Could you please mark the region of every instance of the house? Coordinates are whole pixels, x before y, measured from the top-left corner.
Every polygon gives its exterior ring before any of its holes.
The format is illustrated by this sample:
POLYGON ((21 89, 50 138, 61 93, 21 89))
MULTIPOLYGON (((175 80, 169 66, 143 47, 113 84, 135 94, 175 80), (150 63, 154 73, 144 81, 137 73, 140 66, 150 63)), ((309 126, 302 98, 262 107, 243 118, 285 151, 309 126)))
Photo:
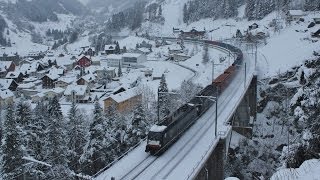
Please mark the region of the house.
POLYGON ((320 29, 315 32, 310 35, 315 38, 320 38, 320 29))
POLYGON ((81 58, 77 60, 76 65, 80 66, 81 67, 87 67, 91 66, 92 62, 90 58, 91 57, 83 56, 81 58))
POLYGON ((206 31, 199 31, 194 28, 192 28, 192 30, 186 32, 182 30, 180 32, 180 36, 183 38, 188 38, 197 39, 201 39, 205 37, 205 35, 206 31))
POLYGON ((91 57, 92 65, 96 66, 100 66, 101 65, 101 61, 100 58, 96 57, 91 57))
POLYGON ((82 50, 81 54, 88 56, 94 56, 96 52, 94 47, 87 46, 83 46, 82 48, 81 46, 82 50))
POLYGON ((184 52, 183 51, 183 50, 180 45, 174 44, 176 45, 170 45, 168 48, 169 54, 176 54, 184 52))
POLYGON ((57 87, 59 88, 56 88, 44 90, 43 91, 31 96, 31 99, 33 103, 36 103, 43 100, 50 99, 54 97, 56 97, 61 98, 64 92, 64 90, 65 89, 57 87))
POLYGON ((304 16, 304 12, 301 10, 289 10, 286 15, 287 17, 287 21, 297 21, 304 16))
POLYGON ((44 54, 40 51, 41 52, 29 52, 27 56, 28 57, 32 58, 36 60, 38 60, 44 58, 44 54))
POLYGON ((136 88, 132 88, 117 94, 114 94, 110 96, 104 100, 104 111, 109 114, 114 113, 111 111, 115 110, 121 113, 131 111, 137 104, 141 103, 142 100, 142 96, 140 92, 139 94, 138 91, 136 88))
POLYGON ((124 53, 122 56, 122 65, 125 67, 137 67, 142 66, 141 64, 147 61, 147 59, 146 55, 142 54, 134 53, 124 53))
POLYGON ((152 49, 151 48, 147 48, 144 47, 136 49, 136 51, 137 53, 147 55, 151 53, 152 51, 152 49))
POLYGON ((256 23, 251 24, 253 25, 249 25, 249 30, 253 30, 259 28, 259 25, 256 23))
POLYGON ((7 53, 9 54, 4 53, 1 57, 0 55, 0 61, 12 61, 16 64, 18 64, 20 60, 20 55, 19 57, 18 53, 13 53, 15 54, 11 53, 7 53))
POLYGON ((115 54, 116 52, 116 44, 108 44, 110 45, 105 45, 104 51, 105 49, 105 54, 109 55, 110 54, 115 54))
POLYGON ((119 62, 121 67, 122 67, 122 62, 123 64, 122 59, 122 55, 112 54, 110 54, 106 56, 107 63, 109 67, 119 67, 119 62))
POLYGON ((14 94, 13 92, 7 89, 3 90, 0 90, 0 109, 10 102, 10 103, 13 102, 14 94))
POLYGON ((177 54, 170 54, 170 60, 177 61, 175 62, 184 61, 191 58, 191 56, 189 56, 183 53, 179 53, 177 54))
POLYGON ((314 18, 313 19, 315 24, 320 24, 320 17, 316 17, 314 18))
POLYGON ((77 85, 86 85, 90 87, 91 88, 93 87, 96 82, 96 77, 92 74, 88 74, 82 77, 77 80, 77 85))
POLYGON ((41 64, 38 62, 35 61, 30 64, 22 64, 20 67, 20 71, 25 77, 30 76, 36 76, 37 74, 37 72, 45 70, 45 67, 41 64))
POLYGON ((79 103, 86 103, 91 101, 90 94, 90 90, 88 86, 86 85, 75 85, 71 84, 73 85, 69 85, 64 92, 64 95, 69 102, 74 102, 72 101, 79 103))
POLYGON ((14 61, 0 61, 0 78, 2 78, 6 77, 7 73, 10 72, 15 71, 16 65, 12 62, 14 61))
POLYGON ((175 34, 180 32, 180 28, 174 28, 173 26, 173 33, 175 34))
POLYGON ((58 79, 60 76, 56 74, 47 74, 45 75, 41 78, 42 82, 42 87, 45 89, 50 89, 55 87, 55 83, 58 79))
POLYGON ((68 85, 72 84, 75 80, 74 78, 59 78, 55 83, 55 88, 61 87, 60 88, 66 89, 68 85))
POLYGON ((23 80, 23 74, 19 71, 13 71, 15 72, 10 72, 6 75, 6 79, 12 79, 16 81, 18 83, 22 82, 23 80))
POLYGON ((98 69, 97 68, 96 73, 98 78, 102 78, 109 77, 112 79, 112 78, 116 77, 116 68, 108 67, 106 68, 102 67, 98 69))
POLYGON ((16 82, 12 79, 0 79, 0 85, 1 89, 8 89, 12 91, 16 91, 16 90, 18 86, 17 82, 16 82))

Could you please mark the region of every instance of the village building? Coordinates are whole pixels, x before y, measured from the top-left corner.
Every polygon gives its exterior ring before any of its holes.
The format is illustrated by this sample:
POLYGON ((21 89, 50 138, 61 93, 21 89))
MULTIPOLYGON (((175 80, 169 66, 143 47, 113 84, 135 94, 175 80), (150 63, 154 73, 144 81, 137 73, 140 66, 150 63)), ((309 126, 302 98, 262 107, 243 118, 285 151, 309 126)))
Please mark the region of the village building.
POLYGON ((310 35, 314 38, 320 38, 320 29, 315 32, 310 35))
POLYGON ((134 51, 137 53, 147 55, 151 53, 152 52, 151 48, 149 48, 141 47, 143 48, 139 48, 134 51))
POLYGON ((133 67, 137 68, 138 67, 142 67, 142 63, 146 62, 147 60, 147 59, 146 55, 142 54, 134 53, 124 53, 122 56, 122 65, 125 67, 133 67))
POLYGON ((191 28, 193 29, 189 31, 185 31, 181 30, 180 33, 180 37, 185 38, 199 39, 203 39, 205 37, 206 31, 199 31, 194 28, 191 28))
POLYGON ((109 114, 114 113, 110 111, 112 111, 115 110, 120 113, 124 113, 132 110, 137 104, 141 103, 142 99, 142 97, 141 93, 138 93, 138 91, 136 88, 132 88, 110 96, 104 100, 104 108, 105 112, 109 114))
POLYGON ((104 47, 105 53, 106 55, 113 54, 117 53, 116 52, 116 44, 108 44, 110 45, 105 45, 105 49, 104 47))
POLYGON ((51 89, 55 87, 55 83, 58 79, 60 76, 56 74, 47 74, 45 75, 41 78, 42 82, 42 88, 47 89, 51 89))
POLYGON ((253 25, 249 25, 249 28, 247 29, 252 30, 259 28, 259 25, 256 23, 251 24, 253 25))
POLYGON ((123 64, 122 59, 122 55, 112 54, 106 56, 107 63, 109 67, 119 67, 119 62, 120 64, 121 68, 123 64))
POLYGON ((72 84, 75 80, 75 78, 72 78, 62 77, 58 79, 55 83, 55 88, 61 87, 60 88, 66 89, 68 85, 72 84))
POLYGON ((186 60, 191 58, 191 56, 189 56, 183 53, 177 53, 179 54, 174 53, 176 54, 170 54, 170 60, 178 62, 181 61, 186 61, 186 60))
POLYGON ((44 58, 44 53, 40 52, 29 52, 27 56, 28 57, 32 58, 36 60, 38 60, 44 58))
POLYGON ((76 81, 77 85, 86 85, 90 87, 91 88, 95 85, 96 81, 96 77, 92 74, 88 74, 84 76, 83 76, 76 81))
POLYGON ((297 21, 301 19, 299 18, 301 18, 306 14, 301 10, 289 10, 286 15, 287 15, 286 19, 288 20, 286 21, 297 21))
POLYGON ((0 93, 0 109, 6 106, 6 104, 14 102, 14 93, 11 91, 7 89, 3 90, 1 88, 0 93))
POLYGON ((15 71, 16 65, 15 66, 14 62, 10 61, 0 61, 0 78, 2 78, 6 77, 7 73, 10 72, 15 71))
POLYGON ((12 91, 16 91, 16 90, 18 86, 17 82, 12 79, 0 79, 0 85, 1 89, 8 89, 12 91))
POLYGON ((314 23, 316 24, 320 24, 320 17, 317 17, 313 18, 314 23))
POLYGON ((12 79, 16 81, 18 83, 22 82, 23 81, 23 77, 24 77, 22 73, 19 71, 15 71, 13 72, 9 72, 6 76, 5 78, 8 79, 12 79))
POLYGON ((81 58, 77 60, 76 65, 80 66, 81 67, 87 67, 91 66, 92 62, 90 58, 91 57, 83 56, 81 58))
POLYGON ((45 67, 40 63, 35 61, 30 64, 26 63, 27 64, 22 64, 20 67, 20 71, 24 76, 25 77, 32 76, 36 76, 37 74, 37 72, 45 70, 45 67))
POLYGON ((5 53, 1 56, 0 57, 0 61, 11 61, 15 63, 16 64, 18 64, 20 61, 21 60, 19 55, 17 54, 19 53, 13 53, 15 54, 11 53, 5 53))
POLYGON ((112 79, 112 78, 116 77, 116 68, 112 67, 106 67, 108 68, 102 67, 101 67, 97 69, 96 72, 98 78, 102 78, 109 77, 112 79))
POLYGON ((71 84, 73 85, 69 85, 64 92, 64 96, 66 97, 67 101, 71 102, 82 103, 87 103, 91 101, 90 92, 90 90, 88 86, 86 85, 77 85, 71 84))

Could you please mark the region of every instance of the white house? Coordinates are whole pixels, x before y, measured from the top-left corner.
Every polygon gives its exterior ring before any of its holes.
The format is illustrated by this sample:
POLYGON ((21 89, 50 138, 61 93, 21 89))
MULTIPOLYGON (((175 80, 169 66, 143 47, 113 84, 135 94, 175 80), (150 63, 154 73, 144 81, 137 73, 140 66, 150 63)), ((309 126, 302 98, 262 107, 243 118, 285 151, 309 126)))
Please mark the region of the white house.
POLYGON ((287 14, 287 20, 290 21, 297 21, 306 14, 301 10, 289 10, 287 14))
POLYGON ((147 61, 147 59, 146 55, 142 54, 134 53, 125 53, 122 55, 122 59, 123 63, 122 61, 124 67, 138 67, 142 66, 141 64, 147 61))
POLYGON ((85 103, 89 101, 90 101, 90 90, 88 86, 86 85, 76 85, 72 84, 67 87, 64 93, 64 95, 67 99, 67 100, 71 102, 74 101, 78 103, 85 103))
POLYGON ((109 67, 119 67, 119 62, 121 67, 122 65, 122 55, 112 54, 110 54, 106 56, 107 63, 109 67))

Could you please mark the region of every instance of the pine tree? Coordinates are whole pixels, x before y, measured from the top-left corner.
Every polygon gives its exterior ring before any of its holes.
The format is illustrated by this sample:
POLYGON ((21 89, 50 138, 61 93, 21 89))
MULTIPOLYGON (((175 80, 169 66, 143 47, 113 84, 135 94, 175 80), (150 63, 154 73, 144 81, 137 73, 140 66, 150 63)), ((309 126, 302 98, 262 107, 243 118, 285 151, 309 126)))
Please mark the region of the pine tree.
POLYGON ((118 77, 122 77, 123 74, 122 73, 121 64, 119 60, 118 73, 118 77))
POLYGON ((79 161, 81 156, 83 152, 83 148, 85 144, 85 134, 84 119, 82 115, 76 105, 74 101, 73 101, 68 115, 68 119, 69 119, 67 127, 68 127, 68 141, 69 153, 68 152, 69 167, 75 172, 79 174, 81 170, 79 161))
POLYGON ((170 112, 170 111, 167 105, 169 104, 169 98, 167 94, 161 94, 161 92, 168 92, 168 89, 166 81, 164 74, 163 74, 161 78, 160 83, 158 90, 159 94, 158 101, 160 112, 160 120, 165 116, 169 114, 170 112))
POLYGON ((49 178, 64 179, 68 179, 69 170, 67 168, 67 144, 65 124, 60 105, 57 97, 53 97, 55 98, 50 99, 48 106, 48 115, 49 123, 47 129, 47 135, 46 140, 47 138, 46 149, 46 162, 53 165, 53 171, 48 174, 49 178))
MULTIPOLYGON (((48 122, 48 110, 45 105, 41 100, 34 109, 33 112, 33 125, 30 129, 32 133, 32 135, 30 139, 29 146, 33 151, 32 157, 35 159, 42 161, 45 161, 46 149, 45 150, 46 140, 46 130, 48 122)), ((35 174, 39 175, 41 177, 45 174, 48 169, 45 167, 40 166, 36 166, 35 169, 35 174)))
POLYGON ((140 103, 134 111, 133 113, 132 124, 133 143, 132 141, 133 145, 137 143, 146 136, 146 133, 147 129, 146 129, 148 125, 146 117, 145 109, 143 107, 140 103))
POLYGON ((162 16, 162 6, 160 5, 159 7, 158 16, 162 16))
POLYGON ((6 110, 6 114, 3 127, 3 139, 1 145, 2 156, 1 161, 3 176, 3 180, 22 179, 23 175, 24 166, 23 165, 24 162, 22 158, 24 156, 23 153, 23 145, 21 139, 19 125, 15 118, 14 111, 14 105, 13 103, 9 103, 6 110))
POLYGON ((85 166, 83 170, 86 173, 91 175, 95 173, 105 166, 110 160, 109 154, 110 152, 108 148, 110 144, 110 140, 106 138, 106 133, 107 135, 108 130, 105 124, 106 122, 105 118, 104 118, 102 113, 102 109, 98 101, 95 102, 95 103, 92 122, 89 128, 88 140, 84 148, 84 151, 81 157, 81 163, 85 166))
POLYGON ((187 4, 184 4, 183 11, 183 22, 188 24, 189 19, 188 10, 187 4))
POLYGON ((246 3, 245 14, 249 21, 250 20, 251 20, 255 18, 254 14, 255 8, 255 0, 246 0, 246 3))
POLYGON ((114 43, 116 44, 115 51, 116 54, 120 54, 120 49, 119 42, 114 43))

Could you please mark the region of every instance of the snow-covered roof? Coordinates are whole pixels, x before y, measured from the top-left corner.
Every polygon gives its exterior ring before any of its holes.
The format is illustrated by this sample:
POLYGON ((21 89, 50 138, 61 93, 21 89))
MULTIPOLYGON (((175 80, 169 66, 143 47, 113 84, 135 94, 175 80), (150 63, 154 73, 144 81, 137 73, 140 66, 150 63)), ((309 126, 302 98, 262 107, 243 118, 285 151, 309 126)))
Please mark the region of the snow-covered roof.
POLYGON ((124 52, 123 57, 132 57, 137 58, 141 56, 142 56, 142 54, 136 53, 125 53, 124 52))
POLYGON ((35 83, 31 82, 30 83, 26 83, 20 84, 18 86, 19 89, 29 89, 35 87, 35 83))
POLYGON ((37 62, 33 62, 30 64, 25 64, 21 65, 20 70, 23 74, 25 73, 29 74, 37 71, 37 69, 39 65, 39 63, 37 62))
POLYGON ((110 54, 106 56, 107 61, 109 59, 117 59, 118 60, 122 59, 122 56, 124 55, 114 54, 110 54))
POLYGON ((6 78, 18 78, 21 73, 20 71, 15 71, 13 72, 9 72, 6 76, 6 78))
POLYGON ((86 82, 90 82, 96 80, 96 77, 92 74, 88 74, 80 78, 81 80, 81 78, 85 80, 86 82))
POLYGON ((58 79, 57 82, 62 81, 60 82, 64 82, 68 84, 69 84, 75 81, 75 78, 72 78, 62 77, 58 79))
POLYGON ((34 77, 30 77, 25 79, 22 81, 27 83, 28 82, 33 82, 38 80, 38 78, 34 77))
POLYGON ((138 50, 144 53, 149 53, 150 51, 150 49, 146 48, 142 47, 144 48, 138 48, 138 50))
POLYGON ((304 14, 305 13, 301 10, 289 10, 289 15, 296 16, 303 16, 304 14))
POLYGON ((77 85, 71 84, 73 85, 69 85, 66 89, 64 93, 64 95, 72 95, 72 92, 75 92, 76 95, 81 96, 85 95, 86 93, 86 91, 88 87, 87 85, 77 85))
POLYGON ((13 92, 7 89, 3 90, 0 90, 0 98, 2 99, 6 99, 14 96, 13 92))
POLYGON ((12 61, 0 61, 0 70, 1 72, 5 71, 9 68, 12 63, 12 61))
POLYGON ((112 95, 108 98, 111 98, 118 103, 120 103, 124 101, 132 98, 138 95, 138 89, 136 88, 131 88, 133 89, 129 89, 125 91, 115 95, 112 95))
POLYGON ((168 126, 163 126, 153 125, 150 130, 152 132, 163 132, 167 127, 168 126))
POLYGON ((54 67, 49 70, 49 74, 54 74, 63 75, 64 73, 64 69, 60 68, 59 68, 54 67))
POLYGON ((45 75, 44 74, 44 78, 46 76, 53 80, 57 80, 60 76, 58 74, 50 73, 45 75))
POLYGON ((43 93, 53 92, 57 94, 63 93, 65 90, 65 89, 58 87, 57 88, 49 89, 44 90, 43 93))
POLYGON ((12 79, 0 79, 0 88, 3 89, 8 89, 14 80, 12 79))
POLYGON ((105 50, 115 50, 116 45, 114 44, 108 44, 110 45, 105 45, 105 50))

